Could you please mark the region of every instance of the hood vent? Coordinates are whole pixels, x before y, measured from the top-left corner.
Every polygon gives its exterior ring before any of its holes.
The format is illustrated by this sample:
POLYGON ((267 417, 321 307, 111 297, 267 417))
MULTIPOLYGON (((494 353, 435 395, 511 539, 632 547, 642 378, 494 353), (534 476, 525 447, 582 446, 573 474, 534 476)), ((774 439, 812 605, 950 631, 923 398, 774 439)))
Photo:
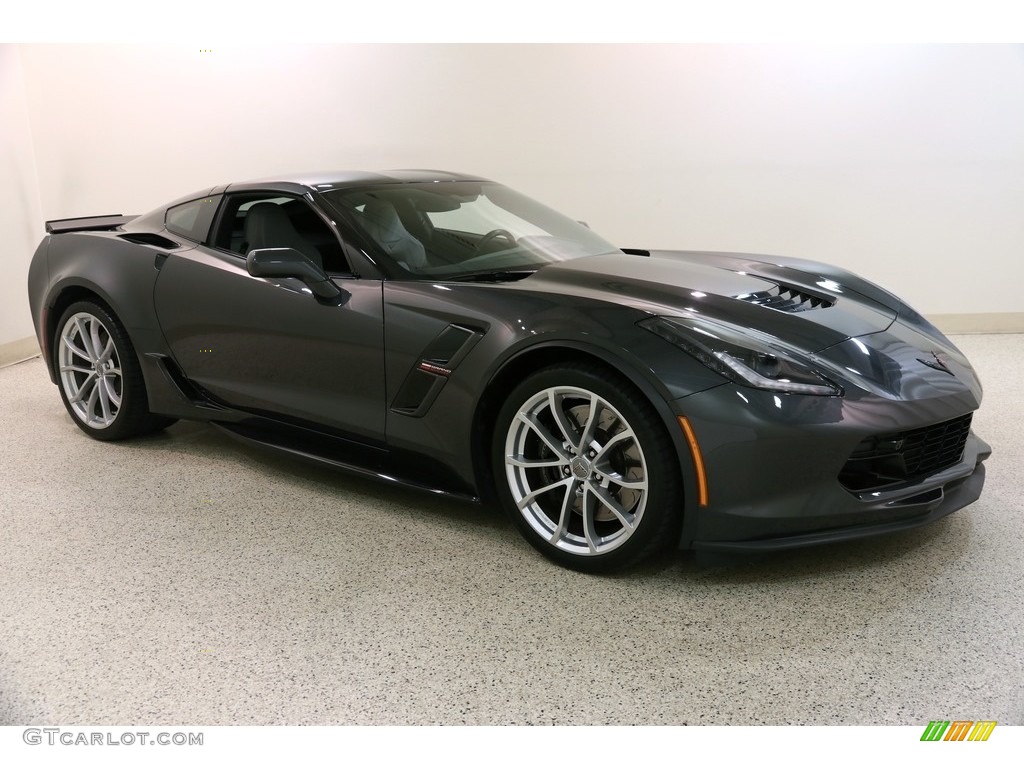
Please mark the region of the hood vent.
POLYGON ((738 295, 733 298, 757 305, 786 312, 801 312, 806 310, 832 307, 835 303, 834 299, 818 296, 796 288, 779 284, 767 290, 738 295))

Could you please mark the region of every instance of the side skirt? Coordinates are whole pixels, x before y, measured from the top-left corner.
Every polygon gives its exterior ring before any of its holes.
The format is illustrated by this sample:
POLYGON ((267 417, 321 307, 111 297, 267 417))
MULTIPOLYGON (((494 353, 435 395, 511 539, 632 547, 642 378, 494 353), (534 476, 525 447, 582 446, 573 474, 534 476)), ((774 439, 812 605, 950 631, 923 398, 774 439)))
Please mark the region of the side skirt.
POLYGON ((439 486, 410 476, 395 467, 397 463, 389 451, 307 431, 275 424, 272 430, 264 420, 247 420, 235 423, 209 422, 214 426, 232 437, 257 448, 289 456, 314 464, 344 471, 359 476, 461 501, 480 503, 480 498, 470 493, 439 486))

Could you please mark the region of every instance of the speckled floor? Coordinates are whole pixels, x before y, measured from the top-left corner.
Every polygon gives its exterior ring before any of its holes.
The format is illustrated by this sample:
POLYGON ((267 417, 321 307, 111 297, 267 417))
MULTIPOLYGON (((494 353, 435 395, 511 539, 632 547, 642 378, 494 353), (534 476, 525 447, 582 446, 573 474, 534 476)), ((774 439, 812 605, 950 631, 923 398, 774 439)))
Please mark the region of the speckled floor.
POLYGON ((535 554, 498 513, 391 488, 252 451, 204 425, 179 423, 161 435, 121 445, 92 442, 73 426, 38 359, 0 370, 0 724, 413 724, 437 723, 918 724, 934 719, 990 719, 1024 725, 1024 438, 1024 336, 958 336, 984 379, 987 398, 974 427, 995 447, 982 500, 927 529, 724 568, 703 568, 683 553, 629 575, 598 578, 558 569, 535 554))

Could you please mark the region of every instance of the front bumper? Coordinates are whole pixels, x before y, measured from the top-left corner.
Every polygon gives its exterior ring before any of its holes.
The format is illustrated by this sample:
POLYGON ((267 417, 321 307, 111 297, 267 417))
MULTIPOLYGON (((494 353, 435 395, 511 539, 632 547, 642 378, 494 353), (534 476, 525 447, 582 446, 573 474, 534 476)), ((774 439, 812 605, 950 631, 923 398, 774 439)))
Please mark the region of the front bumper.
POLYGON ((979 405, 971 392, 914 401, 897 401, 867 397, 854 399, 780 395, 728 385, 677 400, 677 411, 688 418, 701 448, 707 475, 708 504, 702 507, 688 502, 680 547, 709 552, 767 552, 873 536, 925 525, 977 501, 986 478, 983 463, 992 449, 972 432, 968 437, 960 461, 926 477, 880 489, 855 492, 843 487, 838 476, 853 451, 865 437, 936 424, 974 411, 979 405))
MULTIPOLYGON (((870 524, 862 522, 854 525, 811 532, 737 541, 696 541, 691 544, 693 549, 709 552, 760 552, 779 551, 803 547, 869 537, 906 530, 929 524, 976 501, 979 497, 983 487, 985 478, 985 465, 979 461, 967 477, 950 483, 940 489, 934 503, 901 505, 893 501, 885 511, 891 513, 889 521, 870 524), (907 512, 912 509, 912 516, 906 517, 907 512)), ((757 532, 755 524, 748 529, 748 534, 757 532)))

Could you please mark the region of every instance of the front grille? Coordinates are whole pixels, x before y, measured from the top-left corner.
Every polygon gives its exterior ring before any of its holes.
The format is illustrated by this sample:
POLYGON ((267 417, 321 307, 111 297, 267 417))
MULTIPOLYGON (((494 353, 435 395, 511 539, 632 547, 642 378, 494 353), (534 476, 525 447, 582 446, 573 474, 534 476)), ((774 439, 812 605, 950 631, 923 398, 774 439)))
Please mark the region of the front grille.
POLYGON ((800 289, 780 284, 763 291, 735 296, 734 298, 753 304, 787 312, 799 312, 812 309, 833 307, 836 302, 832 299, 815 295, 800 289))
POLYGON ((915 482, 958 463, 962 458, 973 414, 968 415, 930 426, 908 431, 872 436, 862 441, 853 452, 839 475, 839 481, 848 490, 858 492, 874 490, 897 484, 915 482))

